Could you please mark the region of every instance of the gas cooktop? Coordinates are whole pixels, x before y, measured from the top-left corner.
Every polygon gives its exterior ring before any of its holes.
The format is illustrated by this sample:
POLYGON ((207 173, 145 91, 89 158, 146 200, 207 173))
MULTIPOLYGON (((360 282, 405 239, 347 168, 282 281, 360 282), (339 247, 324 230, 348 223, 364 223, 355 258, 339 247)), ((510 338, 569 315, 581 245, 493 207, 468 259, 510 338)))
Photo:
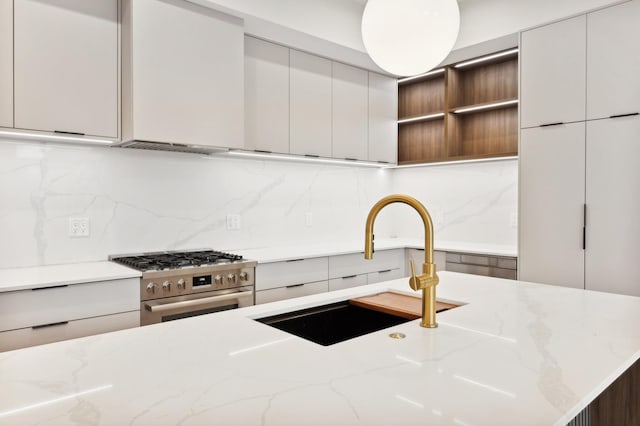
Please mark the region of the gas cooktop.
POLYGON ((156 271, 177 269, 191 267, 196 267, 234 263, 243 261, 243 256, 212 250, 198 250, 194 251, 176 251, 154 252, 131 255, 121 255, 109 256, 109 260, 113 261, 132 268, 142 271, 156 271))

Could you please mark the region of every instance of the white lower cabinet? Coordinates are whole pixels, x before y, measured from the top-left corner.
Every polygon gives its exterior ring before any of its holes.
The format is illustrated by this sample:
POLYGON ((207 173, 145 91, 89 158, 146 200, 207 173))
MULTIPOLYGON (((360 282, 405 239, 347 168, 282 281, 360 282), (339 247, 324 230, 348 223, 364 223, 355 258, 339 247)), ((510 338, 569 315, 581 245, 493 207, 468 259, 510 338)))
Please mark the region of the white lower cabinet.
POLYGON ((260 304, 283 300, 327 292, 328 290, 328 282, 326 281, 291 285, 283 287, 266 290, 260 290, 256 291, 256 304, 260 304))
POLYGON ((357 275, 354 275, 337 278, 329 279, 329 291, 340 290, 342 289, 355 287, 368 284, 367 274, 361 274, 357 275))
POLYGON ((401 268, 404 262, 404 249, 391 249, 385 250, 375 251, 372 260, 365 259, 363 253, 357 253, 329 257, 329 279, 367 273, 388 270, 397 268, 401 268))
POLYGON ((41 288, 0 293, 0 350, 10 350, 37 344, 46 343, 138 326, 139 322, 139 278, 134 278, 121 279, 41 288))
MULTIPOLYGON (((404 272, 404 276, 410 276, 410 261, 413 259, 417 274, 422 272, 422 266, 425 258, 424 249, 407 248, 405 253, 406 259, 404 272)), ((436 265, 436 272, 442 271, 446 271, 446 252, 442 251, 434 251, 434 262, 436 265)))
POLYGON ((2 332, 0 332, 0 352, 60 341, 83 337, 130 328, 138 327, 140 323, 140 312, 134 311, 77 320, 61 322, 42 326, 37 326, 2 332))
POLYGON ((344 289, 398 278, 402 276, 404 261, 404 249, 393 249, 377 251, 372 260, 365 260, 362 253, 303 259, 296 259, 287 261, 258 264, 256 272, 256 304, 265 303, 329 291, 344 289))
POLYGON ((376 272, 368 273, 367 276, 367 283, 370 284, 386 281, 402 278, 404 274, 402 268, 395 268, 397 269, 385 270, 376 272))
POLYGON ((264 290, 320 281, 326 281, 328 278, 328 261, 327 257, 317 257, 319 258, 297 259, 272 263, 258 264, 256 270, 256 291, 264 290))

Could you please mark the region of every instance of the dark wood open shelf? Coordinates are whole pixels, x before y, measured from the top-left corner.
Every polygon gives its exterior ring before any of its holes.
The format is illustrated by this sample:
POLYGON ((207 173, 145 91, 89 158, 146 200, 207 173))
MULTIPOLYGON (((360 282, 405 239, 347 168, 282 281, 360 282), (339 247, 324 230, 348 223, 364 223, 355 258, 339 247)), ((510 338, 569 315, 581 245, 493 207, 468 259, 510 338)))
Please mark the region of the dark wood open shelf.
POLYGON ((511 156, 518 155, 518 102, 505 105, 493 105, 498 103, 518 100, 518 62, 517 53, 510 55, 462 68, 455 68, 455 64, 446 67, 444 73, 427 79, 416 79, 399 85, 399 120, 434 114, 446 111, 445 116, 398 124, 398 163, 402 165, 511 156), (455 113, 460 109, 486 107, 477 110, 455 113))

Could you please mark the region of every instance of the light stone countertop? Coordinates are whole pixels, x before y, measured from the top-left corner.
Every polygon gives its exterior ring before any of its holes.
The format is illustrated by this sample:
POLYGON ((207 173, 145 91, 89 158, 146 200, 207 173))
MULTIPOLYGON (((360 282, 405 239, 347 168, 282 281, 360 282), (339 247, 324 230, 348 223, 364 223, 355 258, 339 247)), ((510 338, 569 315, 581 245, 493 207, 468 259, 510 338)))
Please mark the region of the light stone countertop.
MULTIPOLYGON (((330 256, 364 252, 364 239, 356 241, 340 241, 297 245, 291 244, 281 247, 275 246, 234 251, 248 259, 256 260, 260 263, 266 263, 284 261, 293 259, 330 256)), ((490 244, 456 242, 435 240, 434 244, 435 250, 474 254, 513 257, 517 257, 517 248, 513 246, 490 244)), ((374 241, 376 250, 404 248, 424 248, 424 240, 420 238, 379 238, 374 241)))
POLYGON ((10 291, 56 286, 78 284, 90 282, 114 280, 128 278, 141 277, 141 272, 126 267, 109 261, 52 265, 32 267, 0 269, 0 293, 10 291))
POLYGON ((330 346, 321 346, 251 320, 257 318, 393 289, 414 294, 403 279, 132 329, 0 354, 0 425, 32 424, 231 425, 387 425, 391 424, 498 425, 564 425, 640 357, 640 298, 446 272, 441 272, 438 298, 467 304, 438 315, 439 328, 422 329, 417 320, 330 346), (407 334, 402 341, 387 337, 391 330, 407 334))
MULTIPOLYGON (((90 262, 0 269, 0 293, 4 292, 62 285, 69 285, 90 282, 121 279, 141 276, 141 272, 109 261, 90 262)), ((233 253, 243 255, 246 259, 255 260, 261 263, 268 263, 294 259, 330 256, 363 252, 364 248, 364 240, 360 241, 343 241, 298 245, 277 246, 242 250, 228 250, 233 253)), ((498 245, 451 242, 435 242, 436 250, 514 257, 517 255, 515 247, 498 245)), ((381 239, 375 241, 376 250, 404 248, 423 248, 424 241, 420 239, 392 238, 381 239)))

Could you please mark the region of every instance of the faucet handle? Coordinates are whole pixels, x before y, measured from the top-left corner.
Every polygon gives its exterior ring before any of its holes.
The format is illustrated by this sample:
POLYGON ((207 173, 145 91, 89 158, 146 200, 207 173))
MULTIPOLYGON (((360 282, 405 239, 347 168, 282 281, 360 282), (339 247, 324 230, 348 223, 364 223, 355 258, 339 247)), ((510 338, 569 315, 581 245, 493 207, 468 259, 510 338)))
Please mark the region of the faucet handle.
POLYGON ((415 291, 419 290, 420 288, 415 272, 415 267, 413 259, 412 260, 411 258, 410 263, 411 274, 409 282, 411 288, 415 291))
POLYGON ((427 268, 428 273, 423 273, 417 276, 416 276, 415 272, 415 268, 414 261, 410 259, 411 276, 409 282, 411 288, 415 291, 438 285, 439 279, 435 271, 435 265, 430 263, 429 264, 425 263, 423 268, 427 268))

